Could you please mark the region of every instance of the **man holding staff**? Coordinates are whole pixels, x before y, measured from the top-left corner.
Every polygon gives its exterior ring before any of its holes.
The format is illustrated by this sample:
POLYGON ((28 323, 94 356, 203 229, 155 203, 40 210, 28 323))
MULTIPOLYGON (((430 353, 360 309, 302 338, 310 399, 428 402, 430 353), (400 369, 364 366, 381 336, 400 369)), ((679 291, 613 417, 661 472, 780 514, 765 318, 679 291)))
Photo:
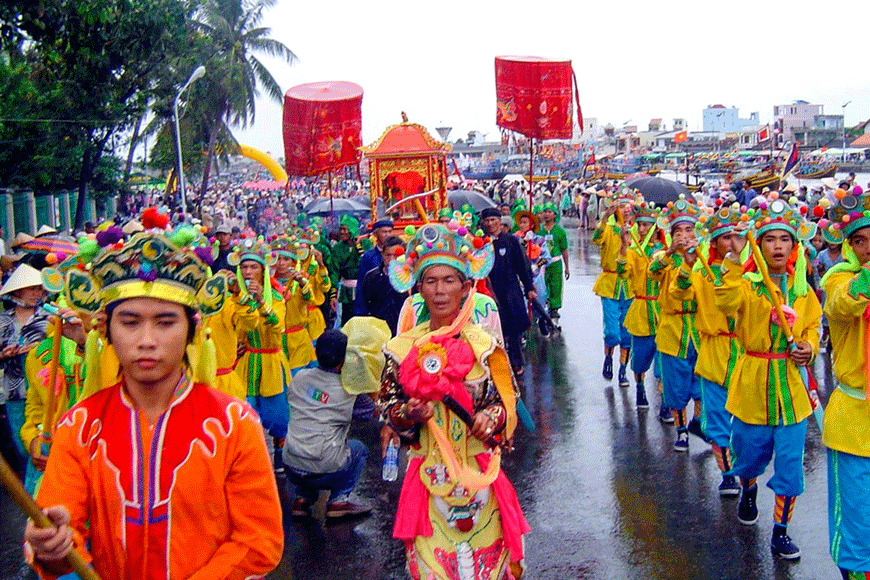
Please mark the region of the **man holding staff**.
POLYGON ((737 360, 728 388, 726 408, 733 416, 731 442, 734 455, 733 473, 739 477, 742 490, 737 519, 745 525, 754 525, 758 518, 756 478, 763 474, 775 455, 774 474, 767 484, 776 494, 771 548, 774 554, 787 559, 799 559, 801 551, 786 533, 796 498, 804 489, 803 456, 808 417, 813 410, 800 369, 808 364, 818 349, 821 312, 819 301, 806 282, 806 259, 801 240, 809 241, 817 228, 781 199, 775 199, 748 213, 755 230, 746 233, 754 254, 743 266, 734 250, 728 253, 720 266, 722 285, 715 288, 715 303, 724 315, 738 319, 737 333, 745 351, 737 360))
POLYGON ((75 548, 104 579, 240 579, 265 575, 278 564, 283 546, 280 506, 259 420, 248 404, 208 387, 216 371, 207 364, 208 335, 202 338, 196 371, 189 366, 186 353, 196 334, 196 309, 207 316, 221 309, 226 287, 225 277, 208 278, 208 269, 193 252, 180 249, 167 236, 151 231, 137 234, 123 246, 110 245, 94 260, 91 271, 73 270, 67 276, 66 298, 75 310, 92 313, 105 309, 107 320, 106 337, 120 360, 121 381, 81 401, 60 419, 37 500, 56 527, 40 529, 28 521, 24 539, 33 565, 43 578, 55 578, 71 571, 64 558, 75 548))

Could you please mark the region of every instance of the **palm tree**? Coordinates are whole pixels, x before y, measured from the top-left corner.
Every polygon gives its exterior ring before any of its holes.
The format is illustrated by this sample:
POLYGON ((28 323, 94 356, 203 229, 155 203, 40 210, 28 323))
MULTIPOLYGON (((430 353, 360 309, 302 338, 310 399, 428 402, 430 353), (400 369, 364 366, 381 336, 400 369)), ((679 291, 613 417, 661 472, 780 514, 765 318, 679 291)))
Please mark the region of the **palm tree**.
POLYGON ((195 17, 194 24, 204 35, 213 46, 213 53, 205 64, 208 73, 202 87, 208 96, 208 144, 201 191, 206 192, 218 138, 225 132, 228 125, 245 127, 255 119, 255 99, 260 93, 260 86, 274 100, 281 104, 283 97, 282 89, 257 55, 263 55, 280 58, 291 65, 297 61, 296 55, 284 44, 270 37, 271 28, 259 26, 265 10, 275 5, 276 0, 205 0, 195 17))

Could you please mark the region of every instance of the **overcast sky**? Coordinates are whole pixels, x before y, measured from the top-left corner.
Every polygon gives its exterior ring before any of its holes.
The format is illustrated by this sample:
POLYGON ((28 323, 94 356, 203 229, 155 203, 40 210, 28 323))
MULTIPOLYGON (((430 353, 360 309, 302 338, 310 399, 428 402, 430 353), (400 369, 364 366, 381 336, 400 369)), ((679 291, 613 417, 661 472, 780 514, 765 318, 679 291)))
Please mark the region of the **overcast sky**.
MULTIPOLYGON (((450 142, 476 129, 497 138, 495 119, 494 56, 529 55, 573 60, 583 115, 620 126, 627 121, 645 128, 650 118, 662 117, 669 128, 674 117, 686 117, 691 130, 700 130, 702 110, 713 103, 739 107, 742 118, 758 110, 762 123, 771 121, 773 106, 801 99, 824 105, 827 114, 840 114, 847 100, 846 123, 850 126, 870 118, 870 79, 866 73, 867 38, 870 4, 861 0, 781 3, 767 0, 630 2, 609 1, 591 2, 539 0, 486 2, 479 0, 425 2, 388 0, 358 1, 337 0, 302 2, 279 0, 263 23, 300 58, 295 67, 265 61, 284 91, 303 82, 348 80, 363 86, 363 141, 370 144, 388 125, 400 122, 400 111, 406 111, 410 121, 424 125, 435 135, 435 126, 453 126, 450 142)), ((280 105, 261 97, 253 126, 235 131, 238 141, 283 157, 280 105)))

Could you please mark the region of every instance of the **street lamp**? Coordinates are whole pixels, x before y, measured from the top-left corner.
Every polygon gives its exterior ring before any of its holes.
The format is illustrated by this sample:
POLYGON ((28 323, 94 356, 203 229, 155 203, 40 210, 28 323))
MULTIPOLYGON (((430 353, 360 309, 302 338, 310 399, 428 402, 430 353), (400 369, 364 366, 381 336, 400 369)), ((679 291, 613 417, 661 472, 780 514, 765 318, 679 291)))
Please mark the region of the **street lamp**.
POLYGON ((181 199, 181 207, 185 222, 190 220, 187 214, 186 195, 183 167, 182 150, 180 134, 180 127, 178 105, 181 95, 191 84, 205 75, 206 71, 205 67, 200 64, 193 72, 185 84, 180 89, 175 97, 173 105, 173 113, 175 129, 175 134, 177 150, 177 181, 181 199))
POLYGON ((843 115, 843 158, 842 160, 845 165, 846 159, 846 135, 845 114, 845 110, 847 106, 852 102, 848 100, 848 102, 842 105, 843 115))

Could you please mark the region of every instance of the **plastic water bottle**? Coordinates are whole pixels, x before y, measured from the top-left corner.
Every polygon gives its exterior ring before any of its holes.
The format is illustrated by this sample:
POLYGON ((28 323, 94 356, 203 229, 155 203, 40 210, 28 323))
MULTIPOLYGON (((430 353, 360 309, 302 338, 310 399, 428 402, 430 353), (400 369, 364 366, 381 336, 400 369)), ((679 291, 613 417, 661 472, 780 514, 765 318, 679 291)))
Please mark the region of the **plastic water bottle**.
POLYGON ((394 439, 390 441, 390 442, 387 448, 382 467, 382 479, 385 481, 396 481, 398 474, 398 459, 399 443, 394 439))

